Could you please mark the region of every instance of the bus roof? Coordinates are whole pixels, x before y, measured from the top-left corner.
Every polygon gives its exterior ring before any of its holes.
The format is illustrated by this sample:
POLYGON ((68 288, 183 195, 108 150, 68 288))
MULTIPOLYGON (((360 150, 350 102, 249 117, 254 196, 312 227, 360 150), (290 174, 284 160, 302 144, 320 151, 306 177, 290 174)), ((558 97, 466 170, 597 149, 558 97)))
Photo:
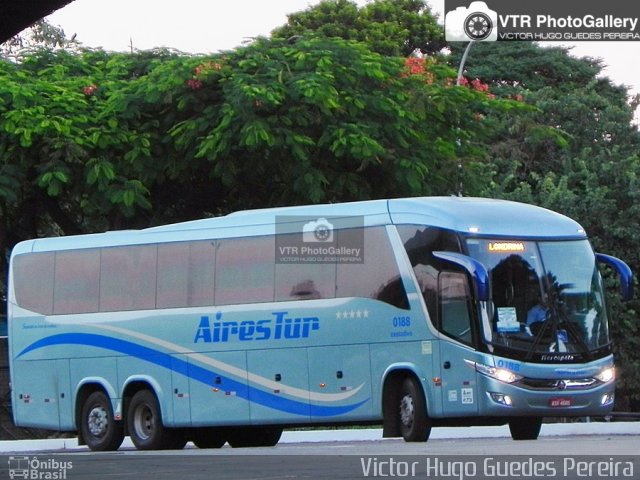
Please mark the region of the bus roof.
POLYGON ((362 217, 364 226, 395 224, 421 224, 467 233, 491 236, 539 238, 586 238, 584 231, 578 223, 560 214, 536 206, 503 200, 463 197, 420 197, 414 198, 364 201, 360 202, 272 208, 237 212, 225 216, 178 223, 138 230, 113 231, 104 233, 30 240, 17 244, 12 254, 31 252, 153 243, 216 238, 227 238, 274 234, 277 222, 287 221, 286 217, 335 218, 362 217))
POLYGON ((464 233, 491 236, 537 238, 587 238, 584 229, 575 221, 563 215, 547 209, 528 204, 496 199, 451 196, 449 197, 432 197, 397 199, 389 201, 389 211, 394 224, 416 223, 436 226, 464 233))

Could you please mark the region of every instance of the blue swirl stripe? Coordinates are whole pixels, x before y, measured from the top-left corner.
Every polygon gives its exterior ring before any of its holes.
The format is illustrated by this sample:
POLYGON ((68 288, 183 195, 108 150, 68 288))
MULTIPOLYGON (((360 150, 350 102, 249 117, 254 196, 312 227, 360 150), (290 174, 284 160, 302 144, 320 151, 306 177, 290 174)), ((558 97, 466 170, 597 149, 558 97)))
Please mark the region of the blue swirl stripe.
POLYGON ((245 384, 233 379, 163 352, 132 342, 104 335, 84 333, 62 333, 43 338, 29 345, 18 354, 16 359, 30 352, 43 348, 56 345, 73 345, 92 346, 120 353, 146 361, 183 375, 213 388, 215 378, 220 377, 224 384, 226 389, 236 392, 236 396, 270 408, 288 413, 305 416, 328 417, 341 415, 356 409, 369 400, 365 400, 353 404, 341 406, 328 406, 310 405, 303 402, 285 398, 245 384))

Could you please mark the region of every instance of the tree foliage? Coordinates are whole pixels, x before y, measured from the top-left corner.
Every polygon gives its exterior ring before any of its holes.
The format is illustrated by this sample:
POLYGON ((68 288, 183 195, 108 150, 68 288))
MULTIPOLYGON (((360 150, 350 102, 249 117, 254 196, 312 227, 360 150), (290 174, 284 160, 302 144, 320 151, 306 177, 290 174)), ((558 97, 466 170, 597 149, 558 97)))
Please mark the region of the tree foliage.
POLYGON ((33 50, 38 48, 61 49, 68 51, 76 50, 79 46, 75 34, 70 38, 67 37, 64 31, 61 27, 53 25, 45 19, 42 19, 19 34, 0 44, 0 57, 7 60, 18 61, 33 50))
POLYGON ((340 39, 308 38, 293 42, 263 39, 250 46, 220 55, 198 58, 164 50, 126 54, 89 51, 74 53, 44 49, 26 56, 21 63, 0 62, 0 236, 4 250, 22 239, 47 234, 70 234, 150 225, 261 206, 338 201, 390 196, 450 193, 455 187, 456 154, 472 155, 485 132, 482 122, 467 113, 485 111, 500 103, 479 90, 452 86, 452 70, 428 59, 416 59, 408 65, 406 59, 382 56, 362 45, 340 39))
POLYGON ((417 51, 427 55, 438 52, 444 45, 442 28, 437 24, 437 20, 426 3, 421 0, 376 0, 359 8, 356 3, 349 0, 325 0, 303 11, 289 15, 287 24, 272 31, 272 37, 285 39, 312 35, 326 37, 336 37, 366 43, 371 50, 387 56, 408 56, 417 51))

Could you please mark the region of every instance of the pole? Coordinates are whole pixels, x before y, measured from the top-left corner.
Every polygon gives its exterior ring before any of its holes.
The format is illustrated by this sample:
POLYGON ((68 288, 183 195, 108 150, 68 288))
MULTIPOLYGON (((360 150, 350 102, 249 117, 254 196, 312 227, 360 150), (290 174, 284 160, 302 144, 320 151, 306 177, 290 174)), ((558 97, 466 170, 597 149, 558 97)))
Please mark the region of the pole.
MULTIPOLYGON (((464 67, 470 50, 472 46, 475 42, 471 40, 466 47, 461 60, 459 67, 456 81, 456 85, 460 87, 462 76, 463 78, 464 67)), ((458 165, 458 196, 461 197, 463 196, 463 191, 464 187, 463 180, 463 167, 462 158, 460 155, 458 165)), ((457 146, 459 151, 461 147, 461 141, 459 137, 456 141, 457 146)))
POLYGON ((465 64, 470 50, 475 41, 471 40, 468 44, 464 52, 459 66, 457 78, 456 83, 457 86, 459 86, 462 78, 465 64))

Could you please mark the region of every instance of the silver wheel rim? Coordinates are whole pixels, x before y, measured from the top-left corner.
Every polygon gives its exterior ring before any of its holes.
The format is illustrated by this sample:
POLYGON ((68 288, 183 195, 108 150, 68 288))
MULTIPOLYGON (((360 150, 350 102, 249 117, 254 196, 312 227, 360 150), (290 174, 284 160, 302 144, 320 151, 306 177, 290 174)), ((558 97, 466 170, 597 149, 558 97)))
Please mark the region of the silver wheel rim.
POLYGON ((139 406, 134 413, 134 419, 133 424, 136 435, 140 440, 147 440, 153 435, 154 429, 154 416, 152 410, 148 405, 144 404, 139 406))
POLYGON ((98 437, 104 436, 108 428, 109 419, 108 414, 105 408, 101 406, 95 406, 90 410, 87 420, 87 425, 90 432, 93 436, 98 437))
POLYGON ((410 395, 406 395, 401 399, 400 406, 400 417, 402 425, 408 428, 412 426, 414 418, 414 408, 413 399, 410 395))

